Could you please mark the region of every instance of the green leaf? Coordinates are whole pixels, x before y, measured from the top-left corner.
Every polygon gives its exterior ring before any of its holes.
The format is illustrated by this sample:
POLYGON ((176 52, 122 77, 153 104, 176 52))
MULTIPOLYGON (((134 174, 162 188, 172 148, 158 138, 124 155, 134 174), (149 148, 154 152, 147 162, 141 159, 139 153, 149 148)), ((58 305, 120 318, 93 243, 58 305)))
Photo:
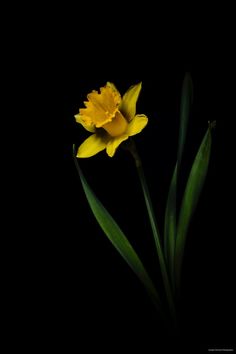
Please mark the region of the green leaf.
POLYGON ((176 163, 169 190, 167 201, 165 214, 164 237, 164 246, 165 258, 167 263, 170 276, 172 285, 174 289, 173 283, 174 285, 174 255, 175 251, 176 229, 176 201, 177 179, 177 163, 176 163))
POLYGON ((186 136, 189 118, 190 107, 192 103, 193 99, 193 85, 192 80, 190 74, 186 73, 183 83, 181 100, 180 113, 180 128, 179 133, 178 154, 178 164, 180 165, 182 159, 183 151, 186 139, 186 136))
POLYGON ((82 185, 90 207, 99 225, 113 245, 127 263, 138 277, 145 287, 147 291, 158 310, 162 311, 160 299, 158 294, 153 283, 138 256, 126 237, 118 225, 102 204, 99 200, 95 195, 88 184, 80 168, 77 160, 74 147, 73 150, 73 155, 76 167, 79 174, 82 185))
POLYGON ((186 73, 185 77, 183 82, 181 100, 180 111, 180 122, 179 137, 178 146, 177 161, 174 170, 170 185, 167 201, 165 215, 164 243, 164 250, 165 256, 168 266, 169 272, 172 282, 172 286, 174 289, 174 259, 175 253, 176 231, 177 228, 176 223, 176 207, 177 183, 178 175, 183 153, 184 146, 186 138, 187 128, 188 124, 190 107, 193 99, 193 86, 190 74, 186 73))
POLYGON ((182 201, 179 218, 177 233, 175 252, 175 272, 176 286, 179 291, 180 285, 181 271, 186 238, 191 219, 193 215, 197 205, 207 173, 210 158, 211 146, 212 139, 211 138, 211 129, 215 126, 215 122, 209 124, 209 126, 198 151, 192 166, 186 186, 182 201))

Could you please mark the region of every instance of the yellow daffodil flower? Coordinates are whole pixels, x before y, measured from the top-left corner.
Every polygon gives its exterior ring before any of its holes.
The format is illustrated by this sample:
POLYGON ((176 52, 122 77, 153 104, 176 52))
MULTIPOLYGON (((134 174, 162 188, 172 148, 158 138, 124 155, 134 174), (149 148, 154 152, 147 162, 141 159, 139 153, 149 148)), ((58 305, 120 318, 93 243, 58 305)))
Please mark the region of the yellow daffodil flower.
POLYGON ((87 97, 88 101, 84 102, 86 108, 82 108, 79 110, 79 114, 75 115, 76 122, 81 124, 85 129, 93 134, 82 143, 79 148, 77 153, 77 157, 82 158, 87 158, 96 154, 105 149, 107 153, 110 157, 114 156, 117 147, 131 136, 135 135, 141 132, 148 122, 148 119, 145 115, 141 114, 136 115, 136 105, 141 89, 141 83, 133 86, 126 92, 122 98, 119 92, 113 84, 108 82, 105 86, 100 88, 100 94, 95 90, 88 94, 87 97))

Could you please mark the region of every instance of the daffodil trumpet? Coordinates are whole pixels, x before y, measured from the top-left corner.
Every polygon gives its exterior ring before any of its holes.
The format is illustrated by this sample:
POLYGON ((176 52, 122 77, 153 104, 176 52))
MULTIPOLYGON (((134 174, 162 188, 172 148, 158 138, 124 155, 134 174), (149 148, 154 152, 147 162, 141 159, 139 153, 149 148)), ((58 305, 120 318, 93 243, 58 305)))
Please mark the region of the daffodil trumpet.
POLYGON ((79 113, 75 115, 76 122, 80 124, 88 131, 93 134, 88 137, 80 146, 77 153, 77 158, 88 158, 106 149, 108 156, 113 157, 119 145, 130 137, 140 133, 148 123, 148 118, 143 114, 136 114, 136 105, 141 89, 141 82, 129 88, 122 98, 114 84, 108 82, 105 86, 100 88, 100 93, 94 90, 86 96, 88 100, 84 102, 86 108, 80 108, 79 113))

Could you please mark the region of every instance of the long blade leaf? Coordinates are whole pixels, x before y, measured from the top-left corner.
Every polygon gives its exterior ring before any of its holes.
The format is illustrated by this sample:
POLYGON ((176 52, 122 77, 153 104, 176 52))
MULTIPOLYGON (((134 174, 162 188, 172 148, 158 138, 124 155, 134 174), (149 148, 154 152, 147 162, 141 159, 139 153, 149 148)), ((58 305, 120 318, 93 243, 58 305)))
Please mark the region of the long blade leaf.
POLYGON ((162 311, 161 306, 161 302, 158 294, 153 283, 143 265, 137 254, 122 231, 118 225, 96 196, 90 187, 85 178, 78 163, 74 148, 73 155, 76 167, 79 174, 80 178, 87 200, 94 215, 98 223, 108 238, 116 249, 138 277, 145 287, 150 296, 158 310, 162 311))
POLYGON ((177 233, 175 252, 175 270, 176 286, 178 290, 180 286, 181 271, 187 232, 190 224, 191 219, 196 208, 202 189, 207 173, 210 158, 211 146, 212 139, 211 136, 211 131, 215 124, 215 122, 209 124, 209 126, 200 146, 192 166, 186 186, 182 201, 179 218, 177 233))
POLYGON ((174 288, 174 257, 175 253, 176 231, 177 228, 176 223, 176 215, 177 183, 179 168, 181 163, 186 136, 189 117, 189 113, 191 104, 193 99, 193 86, 190 74, 186 73, 185 77, 183 82, 181 100, 180 111, 180 122, 179 137, 178 146, 177 161, 174 170, 170 185, 167 201, 165 215, 164 245, 165 256, 168 266, 173 288, 174 288))
POLYGON ((178 153, 178 164, 180 164, 182 159, 183 151, 186 139, 187 128, 188 126, 190 108, 193 100, 193 85, 192 80, 190 74, 186 73, 183 83, 181 100, 180 113, 180 128, 179 132, 178 153))
POLYGON ((175 251, 176 229, 176 202, 177 180, 177 171, 178 163, 176 163, 169 190, 167 201, 165 214, 164 237, 164 248, 165 256, 173 288, 174 280, 173 282, 174 276, 174 255, 175 251))

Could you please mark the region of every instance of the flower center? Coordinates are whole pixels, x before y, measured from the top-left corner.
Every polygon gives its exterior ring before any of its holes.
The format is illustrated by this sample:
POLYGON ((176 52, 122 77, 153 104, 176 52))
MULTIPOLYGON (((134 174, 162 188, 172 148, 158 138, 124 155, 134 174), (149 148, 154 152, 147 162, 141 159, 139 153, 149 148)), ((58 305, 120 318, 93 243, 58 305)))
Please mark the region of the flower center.
POLYGON ((121 111, 117 111, 112 121, 103 125, 102 128, 104 128, 112 137, 116 137, 121 135, 124 134, 127 128, 128 124, 127 120, 124 117, 120 112, 121 111))

